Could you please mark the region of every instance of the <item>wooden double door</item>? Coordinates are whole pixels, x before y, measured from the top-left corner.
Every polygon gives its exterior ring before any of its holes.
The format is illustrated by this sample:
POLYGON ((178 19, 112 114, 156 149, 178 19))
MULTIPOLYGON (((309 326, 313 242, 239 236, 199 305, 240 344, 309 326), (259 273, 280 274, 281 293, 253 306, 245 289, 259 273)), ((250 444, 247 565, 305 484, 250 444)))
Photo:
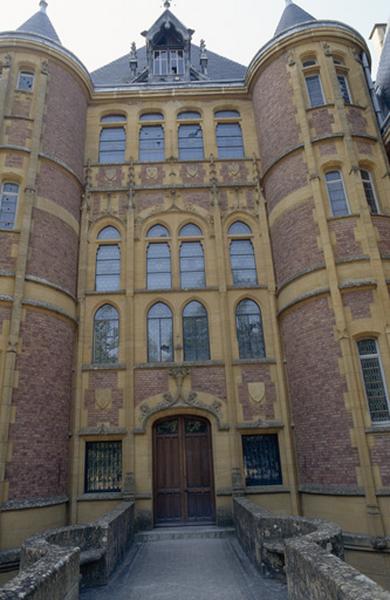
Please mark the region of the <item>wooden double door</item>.
POLYGON ((210 425, 208 420, 193 416, 176 416, 156 423, 154 429, 154 502, 155 524, 164 525, 210 523, 215 522, 215 513, 210 425))

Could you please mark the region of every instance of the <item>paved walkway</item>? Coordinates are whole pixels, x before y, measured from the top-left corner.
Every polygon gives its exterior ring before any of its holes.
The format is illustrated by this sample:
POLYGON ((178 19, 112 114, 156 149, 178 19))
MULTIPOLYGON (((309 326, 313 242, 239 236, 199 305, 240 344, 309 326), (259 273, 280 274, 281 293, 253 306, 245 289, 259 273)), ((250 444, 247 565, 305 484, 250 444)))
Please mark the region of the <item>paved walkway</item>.
POLYGON ((261 578, 244 554, 235 538, 228 537, 220 539, 173 539, 137 544, 135 555, 133 549, 107 586, 88 590, 81 594, 81 600, 287 600, 286 586, 276 581, 261 578))

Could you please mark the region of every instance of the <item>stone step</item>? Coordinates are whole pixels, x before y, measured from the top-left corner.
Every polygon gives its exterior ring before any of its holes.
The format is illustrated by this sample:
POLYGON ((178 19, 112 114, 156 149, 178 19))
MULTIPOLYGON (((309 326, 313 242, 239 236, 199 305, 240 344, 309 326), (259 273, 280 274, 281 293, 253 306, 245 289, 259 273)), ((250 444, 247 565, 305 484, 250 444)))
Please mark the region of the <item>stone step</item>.
POLYGON ((225 528, 214 526, 189 526, 187 527, 180 527, 158 528, 149 531, 139 532, 135 537, 135 543, 146 543, 170 540, 195 539, 220 539, 235 536, 235 528, 225 528))

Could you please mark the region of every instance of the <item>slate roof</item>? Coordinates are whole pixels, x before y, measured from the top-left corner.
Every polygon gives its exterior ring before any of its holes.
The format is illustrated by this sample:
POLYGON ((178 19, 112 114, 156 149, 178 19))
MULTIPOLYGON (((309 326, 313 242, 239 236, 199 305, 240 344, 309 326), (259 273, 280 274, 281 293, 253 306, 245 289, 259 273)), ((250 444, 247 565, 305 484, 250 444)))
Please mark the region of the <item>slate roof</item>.
POLYGON ((314 17, 304 10, 297 5, 290 1, 289 0, 283 12, 277 28, 274 35, 276 36, 288 29, 302 23, 317 21, 314 17))
MULTIPOLYGON (((128 54, 98 69, 91 74, 94 85, 116 86, 130 84, 131 78, 129 63, 129 55, 128 54)), ((247 68, 238 63, 223 57, 213 52, 207 51, 208 59, 208 81, 233 80, 244 80, 247 68)), ((194 68, 199 72, 200 52, 200 48, 191 43, 191 62, 194 68)), ((142 47, 137 51, 138 61, 138 72, 141 73, 147 65, 146 48, 142 47)))
POLYGON ((376 81, 376 87, 380 97, 387 110, 390 111, 390 20, 389 22, 386 35, 378 69, 376 81))
POLYGON ((17 31, 36 34, 42 37, 47 38, 57 43, 61 44, 60 38, 58 36, 49 18, 44 10, 41 10, 36 13, 18 28, 17 31))

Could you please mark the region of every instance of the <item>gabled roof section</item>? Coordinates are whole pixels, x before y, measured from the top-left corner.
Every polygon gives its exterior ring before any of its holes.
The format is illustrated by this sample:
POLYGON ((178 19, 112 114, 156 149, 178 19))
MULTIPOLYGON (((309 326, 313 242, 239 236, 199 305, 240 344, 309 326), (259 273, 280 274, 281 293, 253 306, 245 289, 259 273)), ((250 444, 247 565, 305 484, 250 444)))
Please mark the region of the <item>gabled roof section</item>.
POLYGON ((390 112, 390 21, 389 21, 382 51, 375 84, 379 96, 385 108, 390 112))
MULTIPOLYGON (((131 75, 129 67, 129 56, 128 54, 94 71, 91 75, 94 84, 98 86, 105 86, 110 87, 131 85, 131 75)), ((208 82, 219 81, 243 81, 245 78, 247 67, 221 56, 208 50, 208 82)), ((138 72, 141 73, 147 68, 147 61, 146 48, 142 47, 137 51, 138 61, 138 72)), ((199 67, 201 49, 198 45, 191 44, 191 58, 192 64, 197 71, 199 67)))
POLYGON ((277 28, 274 35, 276 36, 280 34, 286 30, 306 22, 312 22, 317 20, 314 17, 294 3, 290 0, 286 0, 286 6, 280 20, 277 28))
POLYGON ((40 6, 40 10, 18 28, 17 31, 34 34, 51 40, 59 44, 62 44, 46 12, 47 6, 48 6, 46 0, 41 0, 39 6, 40 6))
POLYGON ((194 32, 193 30, 187 29, 181 21, 167 8, 161 15, 148 31, 145 31, 141 34, 149 40, 152 40, 155 35, 164 27, 171 25, 183 36, 183 40, 186 41, 190 40, 194 32))

